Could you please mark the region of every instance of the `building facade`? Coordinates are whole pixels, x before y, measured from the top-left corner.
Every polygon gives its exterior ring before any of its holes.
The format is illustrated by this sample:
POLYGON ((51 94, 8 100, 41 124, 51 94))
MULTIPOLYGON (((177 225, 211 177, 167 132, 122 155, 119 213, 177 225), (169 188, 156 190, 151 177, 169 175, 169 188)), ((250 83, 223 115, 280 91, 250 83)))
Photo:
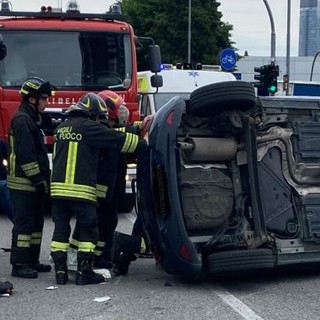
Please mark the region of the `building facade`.
POLYGON ((320 47, 320 0, 300 0, 300 17, 299 40, 299 56, 304 57, 309 56, 313 56, 319 51, 320 47))
MULTIPOLYGON (((320 83, 320 54, 314 62, 314 57, 290 57, 290 74, 289 79, 290 83, 297 81, 304 81, 308 82, 311 78, 314 83, 320 83)), ((238 76, 237 78, 248 82, 258 82, 254 79, 254 75, 258 75, 258 73, 254 71, 254 68, 270 64, 272 58, 264 56, 247 56, 237 61, 236 72, 238 76)), ((278 94, 281 95, 282 93, 281 87, 281 83, 286 72, 286 57, 277 57, 276 64, 279 65, 279 75, 278 80, 279 84, 278 89, 278 94)))

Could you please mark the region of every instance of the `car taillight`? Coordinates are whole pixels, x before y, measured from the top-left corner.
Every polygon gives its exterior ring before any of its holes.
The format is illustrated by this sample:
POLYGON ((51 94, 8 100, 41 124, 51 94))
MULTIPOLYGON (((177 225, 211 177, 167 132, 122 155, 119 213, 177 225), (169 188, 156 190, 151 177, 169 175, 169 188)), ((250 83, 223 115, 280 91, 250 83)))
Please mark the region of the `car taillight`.
POLYGON ((186 245, 184 244, 183 243, 180 247, 180 253, 183 258, 187 260, 191 260, 191 256, 188 250, 186 245))
POLYGON ((166 119, 166 123, 171 126, 173 124, 174 120, 174 111, 171 111, 168 115, 166 119))

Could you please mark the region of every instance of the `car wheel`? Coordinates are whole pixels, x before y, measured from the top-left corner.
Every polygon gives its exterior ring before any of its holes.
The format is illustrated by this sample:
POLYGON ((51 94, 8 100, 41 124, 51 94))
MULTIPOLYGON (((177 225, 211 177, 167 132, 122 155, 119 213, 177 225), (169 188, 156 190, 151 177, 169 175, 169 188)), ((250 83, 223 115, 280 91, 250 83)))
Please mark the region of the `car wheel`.
POLYGON ((263 269, 270 269, 274 267, 275 263, 273 253, 271 249, 255 249, 253 250, 242 250, 219 252, 213 253, 208 256, 208 271, 213 274, 220 273, 225 273, 237 271, 251 271, 263 269))
POLYGON ((223 111, 234 110, 248 111, 256 106, 256 97, 253 85, 244 81, 228 81, 224 82, 214 83, 195 90, 190 94, 190 101, 189 112, 195 116, 202 117, 211 117, 215 116, 223 111))

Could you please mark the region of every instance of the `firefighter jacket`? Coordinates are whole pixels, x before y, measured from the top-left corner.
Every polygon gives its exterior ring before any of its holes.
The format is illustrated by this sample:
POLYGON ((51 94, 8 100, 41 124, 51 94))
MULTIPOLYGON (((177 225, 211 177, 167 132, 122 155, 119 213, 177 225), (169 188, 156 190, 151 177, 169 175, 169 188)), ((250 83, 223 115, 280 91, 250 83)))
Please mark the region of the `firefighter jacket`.
POLYGON ((9 133, 10 154, 9 155, 8 186, 9 189, 31 192, 36 192, 36 186, 49 181, 49 163, 46 149, 44 143, 42 130, 40 129, 41 119, 40 115, 35 111, 33 107, 26 102, 22 102, 18 110, 14 116, 11 122, 9 133))
POLYGON ((92 121, 81 112, 73 111, 70 115, 69 119, 60 124, 55 131, 55 141, 53 153, 53 166, 51 178, 51 194, 52 198, 68 198, 78 200, 93 202, 95 203, 97 199, 97 192, 102 192, 106 193, 106 186, 102 189, 97 186, 97 173, 99 157, 99 150, 113 150, 116 154, 120 152, 139 152, 139 149, 145 148, 145 143, 140 142, 138 136, 130 133, 118 132, 105 126, 92 121))
MULTIPOLYGON (((127 162, 126 159, 126 155, 122 153, 116 153, 112 150, 102 150, 99 154, 99 159, 97 179, 97 194, 98 198, 104 199, 109 202, 115 192, 120 193, 125 193, 125 178, 127 162)), ((121 126, 123 125, 114 127, 114 130, 124 132, 131 133, 136 135, 140 135, 139 127, 134 125, 132 126, 121 126)), ((134 153, 131 155, 135 157, 134 153)), ((139 137, 139 141, 141 140, 139 137)))

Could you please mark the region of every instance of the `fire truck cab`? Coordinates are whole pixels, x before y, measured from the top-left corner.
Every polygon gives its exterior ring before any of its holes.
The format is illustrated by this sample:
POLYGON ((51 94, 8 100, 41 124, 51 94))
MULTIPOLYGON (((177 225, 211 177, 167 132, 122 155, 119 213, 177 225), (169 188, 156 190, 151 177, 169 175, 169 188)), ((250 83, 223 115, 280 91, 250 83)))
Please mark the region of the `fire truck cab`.
MULTIPOLYGON (((47 80, 57 88, 56 94, 49 99, 49 106, 43 114, 42 128, 49 154, 52 150, 53 131, 66 116, 66 110, 72 104, 77 102, 81 96, 87 92, 98 92, 106 89, 113 90, 123 97, 130 112, 129 121, 133 122, 140 119, 137 92, 137 71, 136 38, 132 26, 124 21, 118 11, 100 14, 87 14, 81 13, 75 8, 62 12, 54 12, 51 7, 42 7, 40 12, 20 12, 10 11, 8 7, 0 11, 0 118, 0 138, 7 139, 10 122, 20 102, 19 90, 23 82, 27 77, 36 76, 47 80)), ((156 56, 160 58, 160 53, 156 56)))

